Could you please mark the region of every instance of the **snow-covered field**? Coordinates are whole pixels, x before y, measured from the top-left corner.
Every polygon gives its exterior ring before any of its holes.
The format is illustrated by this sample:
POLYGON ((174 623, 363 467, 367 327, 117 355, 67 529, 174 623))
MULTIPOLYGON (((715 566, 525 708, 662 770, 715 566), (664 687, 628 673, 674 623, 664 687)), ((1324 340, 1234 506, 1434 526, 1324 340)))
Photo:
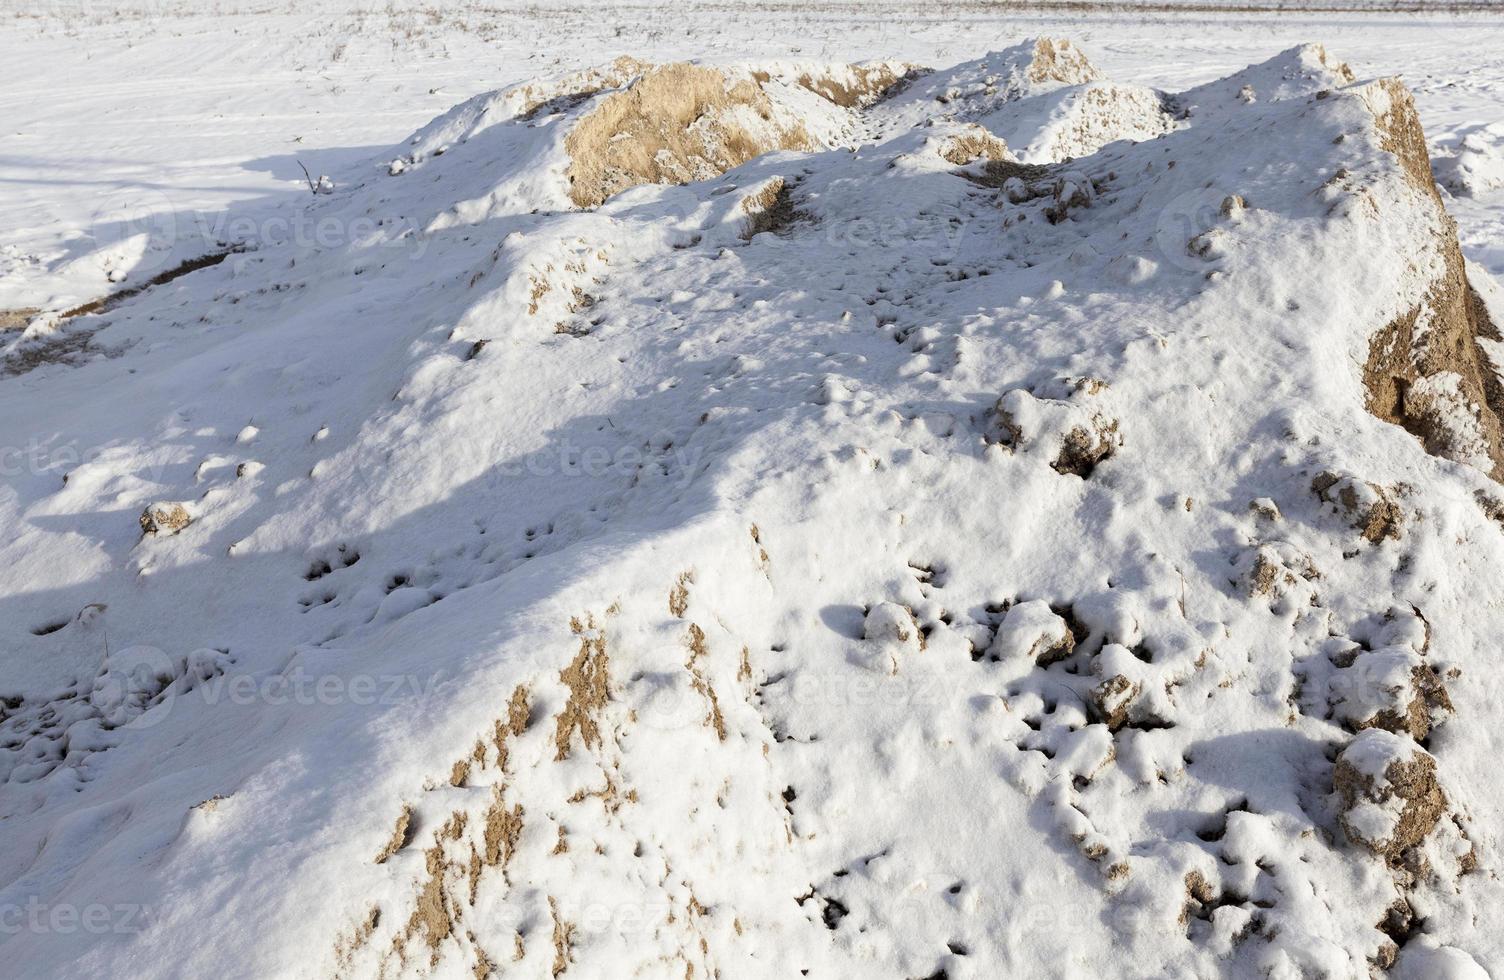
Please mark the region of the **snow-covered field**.
POLYGON ((235 3, 0 7, 0 767, 0 973, 24 977, 1504 977, 1504 790, 1499 789, 1504 476, 1504 22, 1483 15, 1043 13, 973 4, 393 5, 235 3))
MULTIPOLYGON (((285 241, 301 235, 289 222, 263 223, 266 213, 284 214, 307 194, 299 162, 344 184, 371 173, 390 145, 473 93, 629 55, 653 61, 692 59, 722 62, 771 57, 848 61, 896 57, 931 66, 954 63, 1041 33, 1072 37, 1110 76, 1167 89, 1190 87, 1304 41, 1320 40, 1371 75, 1401 74, 1417 96, 1434 151, 1449 156, 1465 155, 1467 138, 1486 147, 1480 160, 1496 186, 1504 180, 1499 86, 1504 78, 1504 28, 1492 20, 1446 15, 1349 18, 1327 15, 1236 18, 1054 16, 1025 12, 996 14, 974 4, 803 4, 711 3, 676 5, 671 16, 644 5, 602 3, 544 11, 531 4, 357 6, 352 2, 223 3, 28 4, 0 1, 0 39, 7 69, 0 83, 0 140, 0 310, 63 304, 94 298, 134 260, 128 244, 119 260, 97 244, 125 242, 144 230, 154 244, 181 243, 173 257, 196 254, 222 235, 285 241)), ((1471 256, 1498 273, 1504 269, 1504 227, 1495 206, 1467 199, 1455 206, 1471 256)), ((172 264, 157 253, 142 271, 172 264)))

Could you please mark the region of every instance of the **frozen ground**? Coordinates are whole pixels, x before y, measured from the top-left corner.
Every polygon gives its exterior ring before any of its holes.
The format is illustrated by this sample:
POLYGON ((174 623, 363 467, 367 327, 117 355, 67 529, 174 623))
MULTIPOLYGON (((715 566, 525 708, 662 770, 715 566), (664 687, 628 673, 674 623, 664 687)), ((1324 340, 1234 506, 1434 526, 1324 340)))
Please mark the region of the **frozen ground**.
POLYGON ((1504 970, 1497 638, 1504 629, 1504 428, 1500 428, 1504 250, 1504 61, 1491 20, 1000 15, 975 6, 809 7, 740 3, 649 9, 221 7, 17 12, 0 33, 0 228, 0 528, 0 960, 14 976, 1026 977, 1499 977, 1504 970), (229 258, 82 315, 65 311, 233 245, 229 258), (616 56, 722 66, 660 72, 616 56))

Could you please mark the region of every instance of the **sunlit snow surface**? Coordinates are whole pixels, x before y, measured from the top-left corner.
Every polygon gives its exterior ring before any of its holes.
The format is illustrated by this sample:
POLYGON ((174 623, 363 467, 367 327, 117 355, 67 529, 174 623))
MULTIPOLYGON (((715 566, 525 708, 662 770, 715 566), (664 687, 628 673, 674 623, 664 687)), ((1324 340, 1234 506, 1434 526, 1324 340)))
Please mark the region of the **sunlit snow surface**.
POLYGON ((1367 338, 1414 303, 1438 269, 1438 212, 1404 180, 1374 127, 1389 98, 1367 81, 1397 74, 1412 88, 1480 300, 1502 322, 1504 58, 1493 23, 1326 15, 1283 19, 998 16, 970 7, 768 9, 744 3, 663 13, 606 5, 578 11, 277 8, 17 15, 0 26, 0 311, 33 310, 0 335, 0 834, 0 971, 19 976, 1034 977, 1371 975, 1471 978, 1504 970, 1496 736, 1504 547, 1486 455, 1448 462, 1364 409, 1367 338), (570 208, 562 134, 596 104, 572 98, 524 118, 500 90, 622 56, 770 67, 886 58, 939 69, 866 111, 839 111, 792 84, 779 97, 825 148, 772 154, 707 182, 632 188, 593 212, 570 208), (1443 680, 1451 707, 1424 740, 1447 804, 1416 868, 1391 864, 1353 841, 1393 835, 1404 818, 1394 798, 1347 807, 1333 775, 1363 706, 1384 702, 1423 661, 1443 680), (1078 126, 1080 89, 1046 80, 1004 98, 991 84, 1037 35, 1072 38, 1113 86, 1123 131, 1078 126), (943 153, 966 122, 982 124, 1050 175, 1017 193, 943 153), (1366 538, 1314 484, 1328 471, 1399 506, 1402 528, 1366 538), (241 251, 91 317, 56 314, 234 244, 241 251), (778 180, 790 189, 793 218, 753 236, 746 202, 778 180), (1096 465, 1071 464, 1065 446, 1079 428, 1113 447, 1096 465), (1353 67, 1353 85, 1291 47, 1310 40, 1353 67))

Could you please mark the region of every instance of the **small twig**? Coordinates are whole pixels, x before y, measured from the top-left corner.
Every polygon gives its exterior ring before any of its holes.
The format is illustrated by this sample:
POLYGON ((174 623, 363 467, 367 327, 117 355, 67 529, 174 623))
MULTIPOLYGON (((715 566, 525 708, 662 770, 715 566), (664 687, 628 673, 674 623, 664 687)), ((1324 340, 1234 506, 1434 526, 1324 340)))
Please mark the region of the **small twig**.
POLYGON ((317 187, 305 165, 302 164, 300 160, 297 160, 298 164, 303 171, 311 193, 317 195, 317 187))

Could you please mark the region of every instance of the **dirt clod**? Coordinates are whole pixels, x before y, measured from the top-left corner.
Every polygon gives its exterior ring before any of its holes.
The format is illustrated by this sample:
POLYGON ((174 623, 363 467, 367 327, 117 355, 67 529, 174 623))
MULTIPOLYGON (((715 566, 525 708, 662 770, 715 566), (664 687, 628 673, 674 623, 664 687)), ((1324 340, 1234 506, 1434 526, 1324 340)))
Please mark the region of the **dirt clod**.
POLYGON ((159 533, 176 534, 192 522, 192 518, 188 510, 182 503, 170 502, 160 502, 149 505, 140 515, 139 524, 144 535, 155 535, 159 533))
POLYGON ((775 177, 765 183, 762 188, 742 201, 741 208, 747 216, 740 236, 746 241, 762 233, 785 234, 796 222, 809 220, 809 215, 795 206, 790 184, 780 177, 775 177))
POLYGON ((1140 692, 1140 685, 1134 683, 1122 675, 1114 675, 1095 687, 1090 694, 1092 708, 1094 716, 1112 731, 1116 731, 1125 724, 1134 701, 1140 692))
POLYGON ((410 805, 404 804, 396 820, 392 835, 376 856, 375 863, 382 864, 408 844, 411 837, 410 828, 412 812, 410 805))
POLYGON ((1312 489, 1321 500, 1338 508, 1366 540, 1376 544, 1387 539, 1399 539, 1402 535, 1404 520, 1403 511, 1393 499, 1392 491, 1377 485, 1342 476, 1328 471, 1320 474, 1313 480, 1312 489))
POLYGON ((1449 803, 1437 780, 1435 760, 1411 740, 1376 728, 1360 733, 1339 755, 1333 774, 1333 786, 1341 800, 1340 822, 1350 841, 1383 857, 1392 865, 1399 864, 1405 852, 1420 843, 1437 826, 1449 803))
POLYGON ((486 814, 484 830, 484 861, 486 865, 506 867, 515 851, 522 832, 524 811, 520 803, 507 808, 498 793, 486 814))
POLYGON ((605 633, 591 623, 576 630, 580 638, 580 649, 573 661, 560 672, 560 680, 570 691, 565 707, 556 718, 556 759, 563 760, 570 755, 572 736, 577 732, 585 748, 596 748, 602 743, 597 715, 609 699, 608 678, 608 661, 605 633))

